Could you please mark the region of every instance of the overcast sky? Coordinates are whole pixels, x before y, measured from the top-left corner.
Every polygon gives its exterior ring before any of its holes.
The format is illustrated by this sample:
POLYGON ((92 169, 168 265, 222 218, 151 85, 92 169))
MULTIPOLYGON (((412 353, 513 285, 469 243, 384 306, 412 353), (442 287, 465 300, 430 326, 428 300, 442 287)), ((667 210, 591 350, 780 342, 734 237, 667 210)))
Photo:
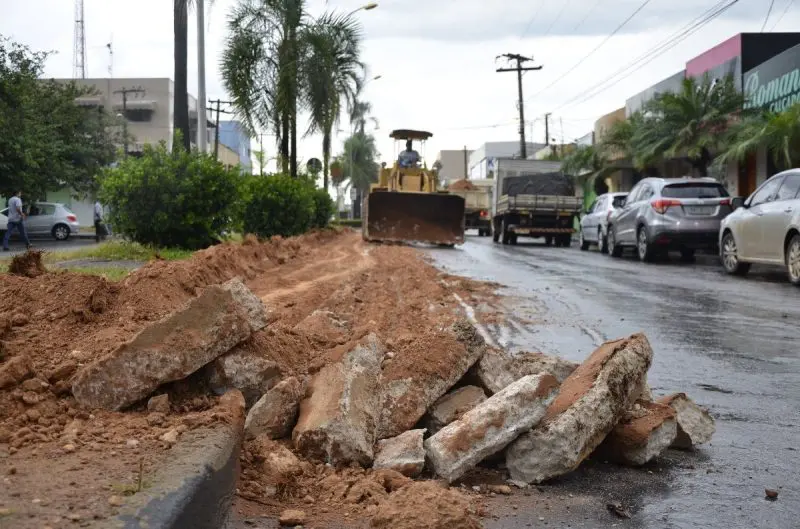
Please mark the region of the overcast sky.
MULTIPOLYGON (((524 75, 526 129, 535 141, 544 141, 544 113, 552 112, 551 137, 569 142, 591 131, 596 118, 625 105, 625 99, 683 68, 687 60, 739 32, 758 32, 762 28, 771 0, 742 0, 709 24, 601 93, 587 92, 659 44, 666 41, 719 2, 715 0, 651 0, 628 24, 563 79, 557 80, 596 47, 642 4, 641 0, 383 0, 376 9, 357 14, 364 24, 364 56, 372 76, 383 76, 367 86, 364 93, 381 125, 375 133, 383 159, 389 161, 395 151, 388 132, 395 128, 422 128, 434 133, 425 150, 431 163, 440 149, 476 148, 485 141, 517 140, 516 79, 514 73, 494 73, 504 63, 494 61, 498 54, 511 52, 531 56, 544 69, 524 75)), ((85 0, 89 77, 106 77, 108 65, 107 43, 113 37, 115 77, 172 77, 172 2, 165 0, 85 0)), ((0 32, 39 50, 58 51, 48 60, 46 74, 55 78, 72 76, 74 10, 72 0, 0 0, 0 32)), ((224 97, 217 61, 225 41, 227 13, 237 0, 217 0, 207 14, 207 91, 210 98, 224 97)), ((800 2, 776 0, 765 30, 790 31, 800 28, 800 2)), ((190 20, 190 93, 197 95, 195 16, 190 20)), ((300 154, 303 160, 321 155, 320 138, 303 139, 300 154)), ((348 12, 364 4, 358 0, 329 0, 327 8, 348 12)), ((309 14, 321 14, 327 6, 323 0, 309 0, 309 14)), ((269 155, 275 155, 275 145, 265 139, 269 155)), ((343 133, 334 144, 340 150, 343 133)), ((340 128, 349 129, 346 118, 340 128)))

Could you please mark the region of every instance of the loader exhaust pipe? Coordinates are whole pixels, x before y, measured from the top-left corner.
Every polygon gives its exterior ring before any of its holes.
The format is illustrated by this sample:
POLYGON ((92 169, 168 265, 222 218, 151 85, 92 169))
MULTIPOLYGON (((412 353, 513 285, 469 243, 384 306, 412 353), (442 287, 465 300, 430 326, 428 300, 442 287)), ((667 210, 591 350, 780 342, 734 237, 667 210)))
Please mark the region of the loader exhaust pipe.
POLYGON ((447 245, 464 244, 465 218, 465 201, 463 197, 441 193, 426 193, 374 191, 365 198, 362 216, 364 217, 362 232, 364 240, 378 242, 418 242, 447 245))

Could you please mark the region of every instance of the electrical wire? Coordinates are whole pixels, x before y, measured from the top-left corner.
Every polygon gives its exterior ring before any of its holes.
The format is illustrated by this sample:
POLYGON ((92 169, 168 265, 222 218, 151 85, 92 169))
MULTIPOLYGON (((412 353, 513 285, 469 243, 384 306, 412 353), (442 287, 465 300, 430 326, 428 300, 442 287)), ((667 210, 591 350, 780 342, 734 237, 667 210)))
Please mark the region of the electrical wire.
POLYGON ((575 31, 581 27, 585 23, 588 18, 600 4, 602 0, 597 0, 593 6, 588 10, 586 12, 584 16, 579 22, 573 29, 573 31, 575 31))
POLYGON ((774 24, 770 27, 770 32, 774 31, 775 27, 779 24, 788 12, 795 0, 788 0, 787 4, 783 11, 781 15, 774 24))
POLYGON ((760 31, 763 33, 765 29, 771 14, 773 8, 775 3, 775 0, 771 0, 770 5, 769 5, 765 19, 763 23, 760 31))
POLYGON ((520 39, 525 37, 532 26, 533 22, 537 19, 543 8, 546 2, 545 0, 540 0, 539 7, 529 21, 523 33, 521 34, 520 39))
POLYGON ((722 0, 713 7, 695 19, 700 21, 691 23, 684 29, 642 55, 627 66, 619 70, 593 87, 575 96, 554 110, 555 111, 583 103, 595 97, 628 77, 699 30, 736 4, 740 0, 722 0), (607 86, 602 86, 612 80, 607 86), (625 74, 617 79, 621 74, 625 74))
POLYGON ((569 4, 571 0, 564 0, 561 9, 548 27, 543 37, 543 38, 548 36, 558 20, 559 20, 569 4))
POLYGON ((612 38, 640 12, 653 0, 644 0, 636 9, 594 48, 586 55, 578 61, 564 73, 552 82, 532 96, 526 99, 530 100, 535 98, 549 89, 565 78, 582 64, 595 53, 612 38))

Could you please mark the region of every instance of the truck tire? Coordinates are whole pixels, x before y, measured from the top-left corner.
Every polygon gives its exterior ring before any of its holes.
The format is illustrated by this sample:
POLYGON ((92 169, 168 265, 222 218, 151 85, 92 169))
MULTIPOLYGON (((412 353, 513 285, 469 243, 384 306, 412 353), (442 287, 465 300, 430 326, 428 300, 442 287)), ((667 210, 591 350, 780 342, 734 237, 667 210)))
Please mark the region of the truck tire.
POLYGON ((508 245, 511 241, 511 233, 507 229, 506 221, 505 216, 501 222, 501 226, 500 233, 501 241, 503 245, 508 245))
POLYGON ((564 235, 560 237, 561 239, 561 246, 567 248, 571 247, 572 240, 571 235, 567 234, 569 235, 564 235))
POLYGON ((492 236, 494 244, 499 242, 499 233, 498 223, 495 221, 493 221, 493 225, 492 236))
POLYGON ((551 236, 546 236, 545 239, 545 245, 548 246, 552 246, 553 242, 553 237, 551 236))

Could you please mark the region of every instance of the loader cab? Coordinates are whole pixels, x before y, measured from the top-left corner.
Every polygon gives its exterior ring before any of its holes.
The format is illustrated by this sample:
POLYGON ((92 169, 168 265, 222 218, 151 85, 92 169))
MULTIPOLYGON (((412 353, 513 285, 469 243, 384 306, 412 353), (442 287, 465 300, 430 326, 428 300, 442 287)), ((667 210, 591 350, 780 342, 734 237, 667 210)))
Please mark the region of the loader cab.
POLYGON ((432 192, 436 190, 436 171, 428 169, 424 156, 426 140, 433 136, 431 132, 406 129, 399 129, 391 132, 390 137, 394 140, 395 154, 393 166, 382 171, 379 187, 385 187, 402 191, 423 192, 432 192))

